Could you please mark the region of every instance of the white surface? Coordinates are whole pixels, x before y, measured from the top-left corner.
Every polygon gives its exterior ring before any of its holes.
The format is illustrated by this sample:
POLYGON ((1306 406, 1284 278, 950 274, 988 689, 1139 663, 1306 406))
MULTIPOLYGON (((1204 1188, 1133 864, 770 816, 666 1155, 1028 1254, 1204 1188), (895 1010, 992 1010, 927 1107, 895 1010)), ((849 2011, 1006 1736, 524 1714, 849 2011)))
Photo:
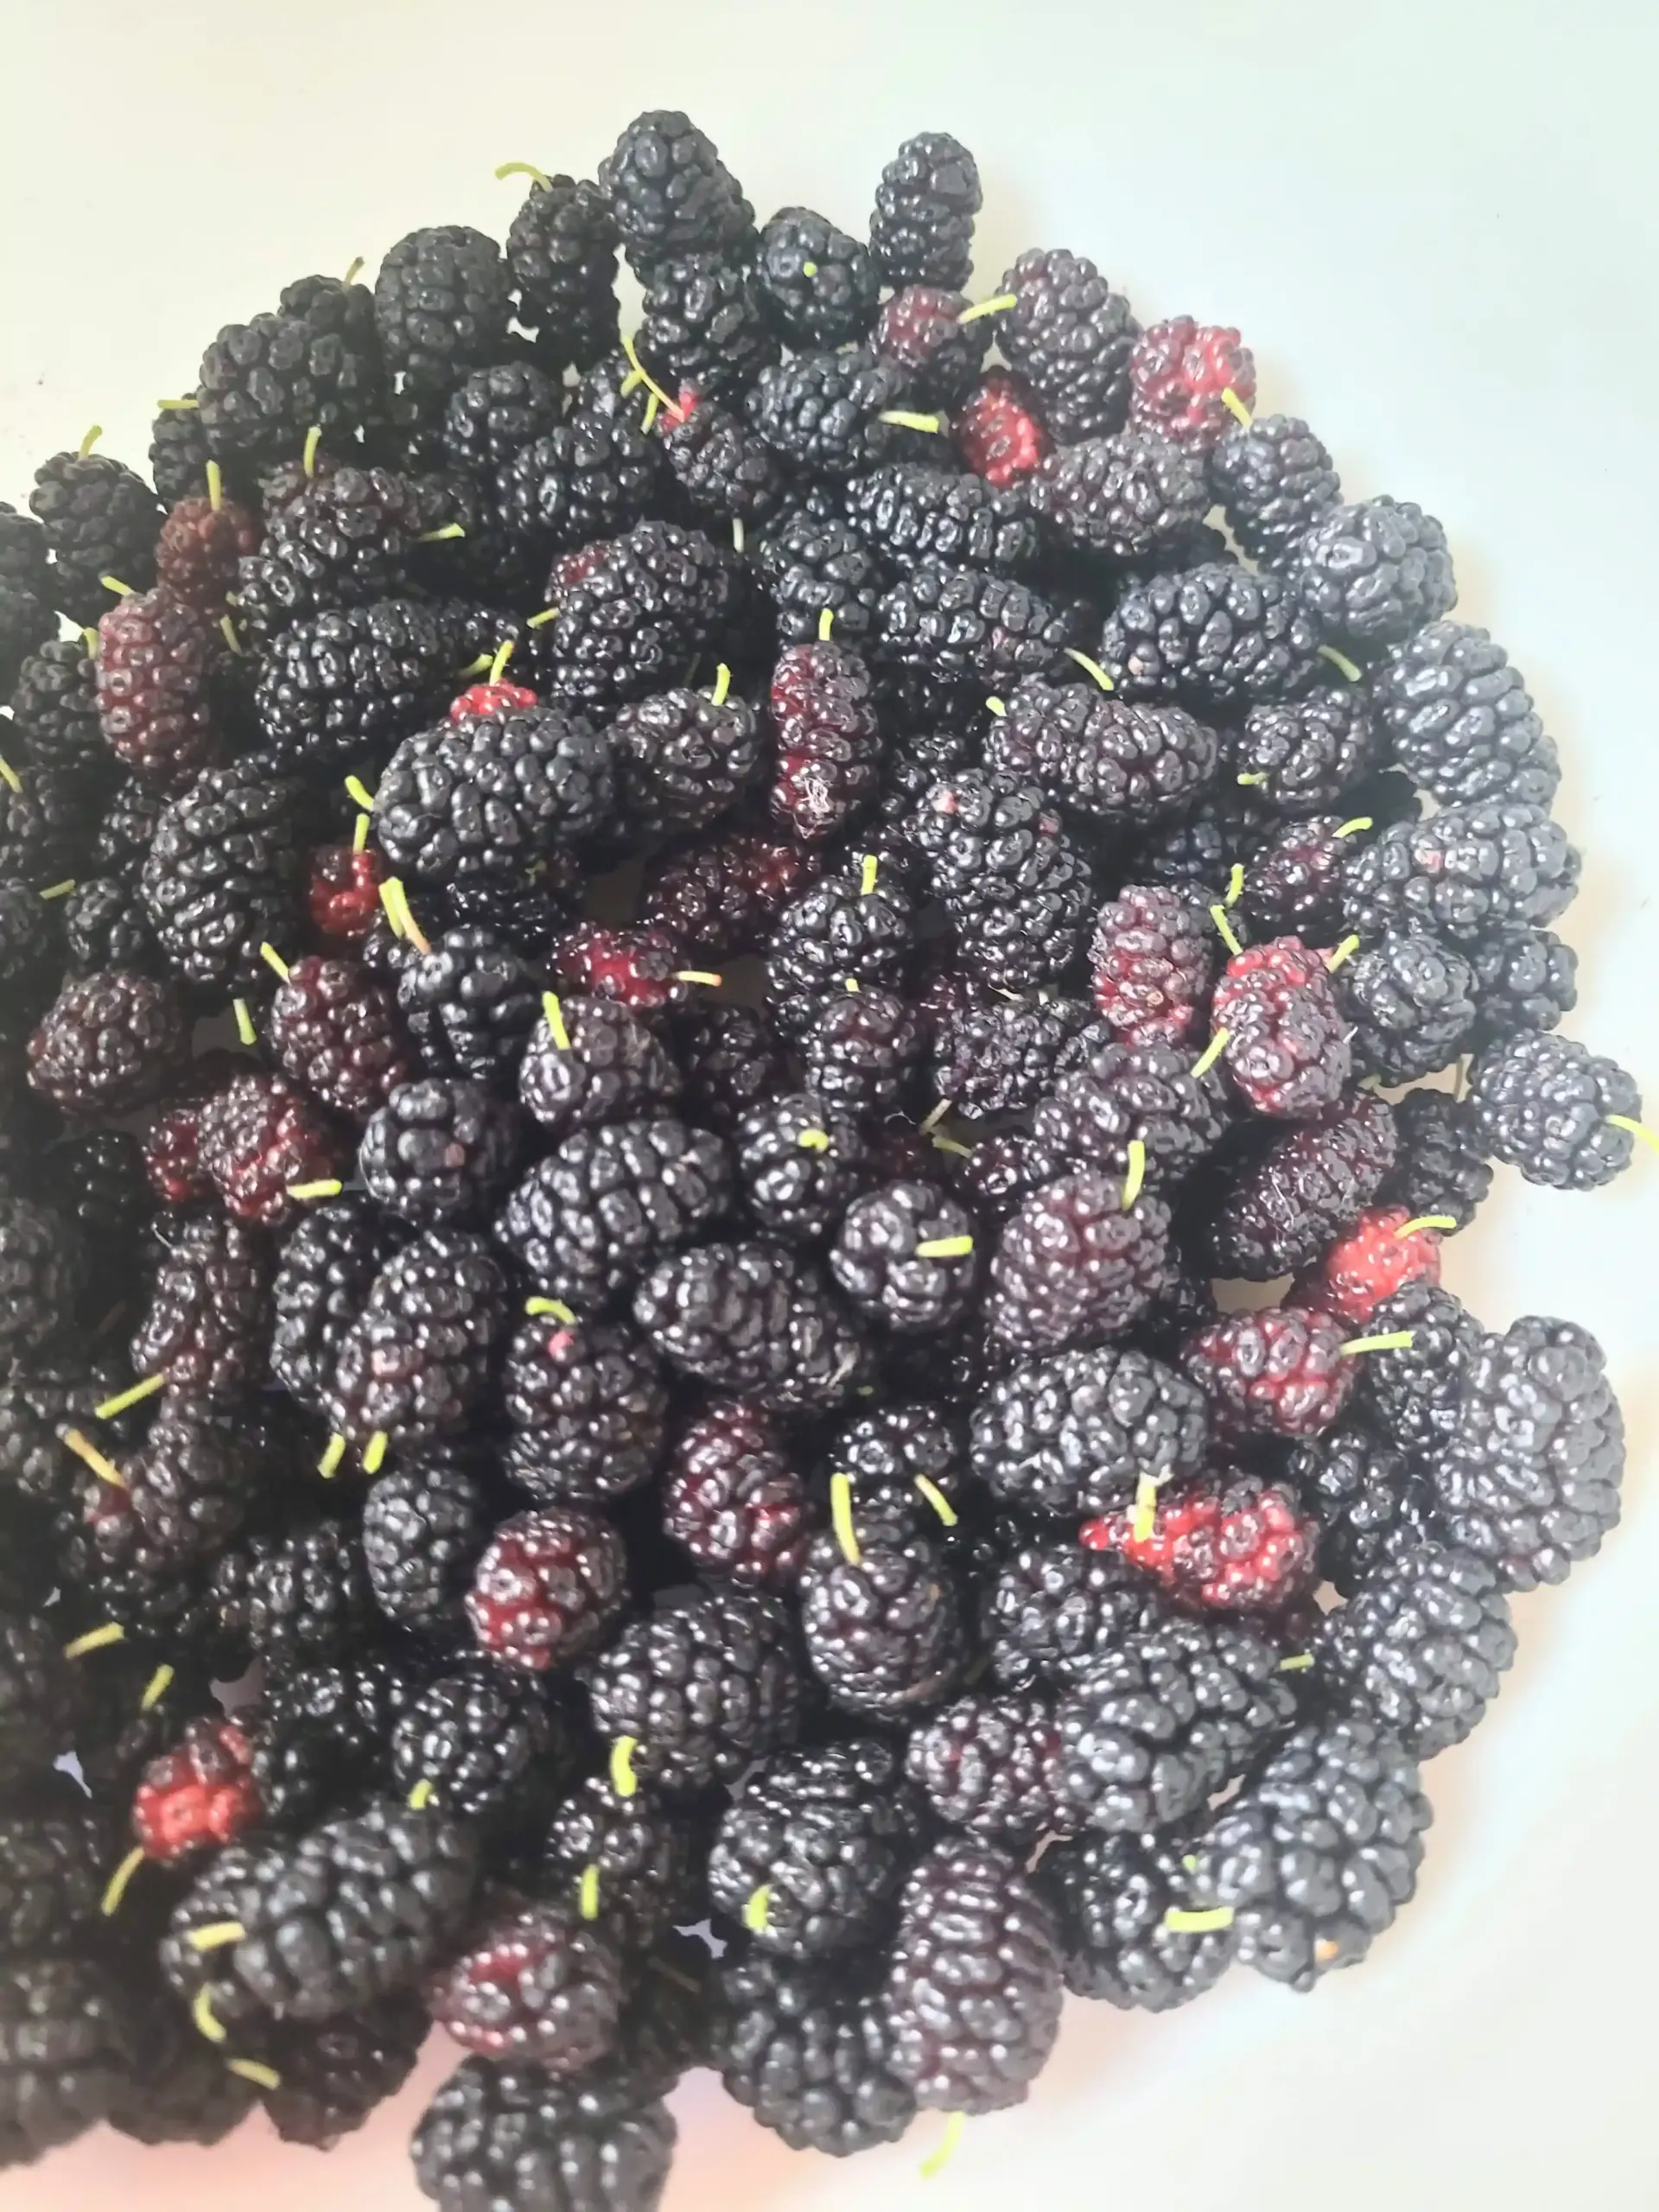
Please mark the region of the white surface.
MULTIPOLYGON (((1573 1032, 1626 1061, 1659 1116, 1655 976, 1654 421, 1659 408, 1654 30, 1630 0, 1569 10, 1540 0, 1354 11, 1323 0, 1122 6, 588 4, 106 4, 15 0, 1 19, 0 495, 22 503, 35 461, 102 421, 105 449, 142 463, 152 399, 189 387, 205 340, 303 272, 370 258, 416 224, 462 219, 503 235, 519 193, 490 174, 506 157, 587 174, 641 106, 684 105, 712 132, 760 212, 799 200, 860 226, 882 162, 909 131, 945 126, 975 147, 986 181, 978 292, 1027 244, 1063 245, 1095 256, 1147 320, 1182 310, 1240 325, 1257 353, 1263 406, 1304 410, 1336 453, 1352 495, 1386 489, 1441 516, 1457 553, 1464 617, 1491 625, 1526 672, 1568 763, 1558 811, 1586 853, 1586 888, 1563 925, 1585 959, 1573 1032)), ((684 2126, 668 2212, 842 2212, 850 2207, 1151 2204, 1160 2212, 1370 2212, 1583 2205, 1597 2212, 1650 2212, 1659 2196, 1652 2111, 1659 1715, 1651 1592, 1659 1579, 1653 1305, 1659 1165, 1653 1158, 1591 1198, 1533 1192, 1511 1175, 1452 1255, 1449 1281, 1496 1327, 1529 1310, 1576 1317, 1602 1337, 1632 1429, 1626 1525, 1567 1587, 1521 1602, 1522 1660, 1479 1736, 1430 1770, 1437 1813, 1421 1897, 1363 1969, 1301 1999, 1239 1973, 1190 2012, 1156 2020, 1074 2006, 1058 2056, 1027 2108, 975 2124, 943 2179, 916 2177, 939 2123, 848 2169, 787 2152, 699 2077, 676 2101, 684 2126)), ((324 2164, 251 2127, 219 2152, 150 2153, 102 2135, 0 2187, 10 2212, 416 2205, 400 2158, 412 2096, 324 2164)))

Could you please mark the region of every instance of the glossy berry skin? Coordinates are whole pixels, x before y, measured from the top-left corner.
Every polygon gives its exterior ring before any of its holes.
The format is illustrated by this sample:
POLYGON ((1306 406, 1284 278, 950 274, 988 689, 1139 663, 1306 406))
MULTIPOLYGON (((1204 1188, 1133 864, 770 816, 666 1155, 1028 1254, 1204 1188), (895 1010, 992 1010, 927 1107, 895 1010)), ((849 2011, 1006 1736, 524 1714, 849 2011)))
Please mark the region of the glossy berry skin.
POLYGON ((1490 1157, 1518 1168, 1528 1180, 1563 1190, 1589 1189, 1605 1185, 1630 1165, 1636 1140, 1629 1125, 1641 1118, 1641 1097, 1634 1080, 1620 1065, 1576 1040, 1549 1033, 1522 1033, 1497 1044, 1476 1060, 1469 1101, 1476 1134, 1490 1157))
POLYGON ((261 533, 256 517, 238 502, 220 498, 216 505, 209 494, 201 492, 180 500, 172 507, 157 541, 156 562, 158 583, 215 620, 225 611, 226 594, 235 586, 239 558, 257 552, 261 533))
POLYGON ((979 2113, 1023 2101, 1058 2033, 1064 1977, 1058 1932, 1050 1910, 1028 1885, 1014 1858, 959 1835, 940 1844, 918 1866, 903 1892, 900 1924, 885 1993, 886 2011, 894 2036, 894 2068, 925 2107, 979 2113))
POLYGON ((162 587, 121 600, 100 621, 98 665, 99 714, 105 741, 118 760, 160 787, 175 790, 220 754, 222 748, 211 691, 224 648, 206 614, 162 587))
POLYGON ((1186 1370, 1211 1398, 1220 1417, 1238 1432, 1293 1437, 1310 1436, 1332 1425, 1342 1409, 1356 1382, 1356 1360, 1343 1354, 1344 1332, 1339 1323, 1325 1314, 1269 1308, 1221 1319, 1188 1339, 1182 1358, 1186 1370))
POLYGON ((267 1017, 267 1039, 293 1083, 308 1089, 324 1105, 358 1122, 365 1120, 414 1074, 414 1054, 391 990, 353 961, 309 957, 294 963, 275 995, 267 1017))
POLYGON ((372 849, 359 852, 347 846, 327 846, 315 849, 309 857, 305 894, 307 912, 313 926, 326 938, 351 942, 363 938, 381 912, 379 886, 387 874, 385 862, 372 849))
POLYGON ((1307 1289, 1310 1298, 1357 1329, 1369 1323, 1377 1306, 1408 1284, 1421 1281, 1437 1286, 1440 1280, 1440 1236, 1433 1228, 1413 1227, 1409 1235, 1401 1234, 1413 1220, 1402 1206, 1371 1209, 1360 1216, 1351 1230, 1331 1247, 1307 1289))
POLYGON ((182 1207, 212 1197, 213 1186, 198 1159, 199 1119, 202 1099, 192 1099, 159 1114, 146 1132, 142 1147, 145 1174, 153 1194, 169 1206, 182 1207))
POLYGON ((479 1213, 503 1192, 512 1173, 519 1130, 517 1117, 480 1084, 430 1077, 398 1085, 368 1119, 358 1151, 358 1171, 369 1194, 388 1215, 420 1225, 479 1213))
POLYGON ((1235 1084, 1254 1111, 1281 1118, 1304 1119, 1336 1103, 1351 1072, 1351 1054, 1343 1019, 1324 959, 1295 938, 1284 938, 1234 956, 1217 986, 1212 1004, 1212 1033, 1227 1032, 1223 1060, 1235 1084))
POLYGON ((1309 1593, 1317 1577, 1320 1528, 1318 1519, 1300 1509, 1286 1486, 1243 1476, 1218 1489, 1202 1489, 1171 1497, 1155 1509, 1150 1530, 1141 1534, 1133 1511, 1085 1524, 1082 1541, 1093 1549, 1115 1551, 1154 1575, 1177 1600, 1209 1610, 1280 1611, 1309 1593))
POLYGON ((764 1409, 743 1400, 716 1401, 680 1434, 663 1488, 664 1526, 704 1573, 748 1588, 780 1591, 798 1580, 815 1519, 805 1485, 792 1464, 781 1428, 764 1409))
POLYGON ((849 1207, 830 1255, 830 1272, 856 1307, 877 1322, 904 1333, 929 1333, 944 1328, 963 1313, 972 1295, 976 1276, 974 1219, 936 1185, 925 1182, 903 1181, 880 1185, 849 1207), (934 1245, 967 1249, 933 1251, 934 1245))
POLYGON ((1131 422, 1202 452, 1212 447, 1238 419, 1222 395, 1230 390, 1246 414, 1254 404, 1256 385, 1254 359, 1236 329, 1199 325, 1191 317, 1179 317, 1147 327, 1136 340, 1129 358, 1131 422))
POLYGON ((501 1664, 537 1674, 571 1664, 595 1643, 622 1608, 626 1592, 626 1554, 617 1533, 596 1515, 576 1508, 550 1507, 518 1516, 500 1526, 479 1562, 465 1607, 480 1647, 501 1664))
POLYGON ((555 949, 555 969, 563 979, 577 988, 612 999, 639 1012, 650 1012, 685 1000, 691 988, 679 977, 685 957, 672 933, 652 924, 626 930, 584 922, 559 941, 555 949))
POLYGON ((953 417, 953 431, 958 453, 968 469, 998 488, 1005 488, 1033 472, 1052 449, 1052 442, 1017 379, 1001 372, 993 372, 965 398, 953 417))
POLYGON ((966 282, 970 268, 974 219, 983 203, 981 180, 974 156, 960 141, 945 132, 923 131, 906 140, 883 169, 869 225, 870 243, 881 276, 895 286, 918 283, 958 286, 966 282))
POLYGON ((227 1211, 238 1219, 269 1227, 290 1218, 303 1202, 293 1195, 295 1187, 339 1179, 345 1152, 336 1132, 315 1103, 282 1077, 239 1077, 203 1107, 198 1122, 197 1147, 199 1163, 215 1187, 227 1211))
POLYGON ((959 319, 970 304, 964 295, 931 285, 909 284, 894 292, 879 310, 874 327, 874 346, 880 356, 897 361, 908 372, 915 396, 922 404, 954 410, 966 398, 980 373, 993 336, 991 317, 981 316, 964 323, 959 319))
POLYGON ((460 725, 472 717, 493 715, 505 709, 534 708, 538 702, 538 694, 526 687, 503 681, 489 681, 470 686, 453 701, 447 713, 449 722, 460 725))
POLYGON ((201 1849, 216 1849, 232 1841, 260 1817, 260 1797, 251 1773, 252 1747, 245 1730, 231 1719, 193 1721, 177 1747, 147 1765, 133 1801, 132 1834, 148 1858, 170 1865, 201 1849))
POLYGON ((1163 1288, 1167 1278, 1168 1209, 1144 1193, 1125 1209, 1122 1182, 1109 1175, 1086 1170, 1046 1184, 1023 1200, 1004 1227, 989 1275, 989 1311, 994 1329, 1007 1345, 1022 1351, 1044 1352, 1102 1343, 1128 1327, 1163 1288))
POLYGON ((680 1070, 652 1026, 617 1001, 607 998, 582 998, 572 995, 557 1003, 558 1029, 555 1029, 547 1007, 524 1051, 518 1073, 519 1098, 551 1141, 576 1130, 670 1109, 681 1089, 680 1070))
POLYGON ((779 749, 779 772, 770 797, 771 812, 779 825, 804 843, 820 842, 842 827, 875 791, 881 746, 868 671, 860 656, 830 641, 795 645, 786 649, 774 670, 768 706, 779 749))
POLYGON ((1317 1118, 1286 1124, 1262 1123, 1260 1140, 1224 1178, 1201 1237, 1205 1255, 1214 1274, 1262 1282, 1311 1267, 1375 1199, 1383 1179, 1395 1163, 1397 1147, 1392 1109, 1378 1093, 1352 1090, 1317 1118))
POLYGON ((180 1072, 188 1056, 188 1027, 178 995, 169 984, 124 969, 111 969, 66 985, 28 1042, 29 1084, 69 1117, 105 1118, 143 1104, 180 1072))
POLYGON ((1109 1027, 1132 1043, 1154 1039, 1176 1045, 1190 1041, 1202 1027, 1205 1001, 1217 963, 1218 947, 1212 923, 1199 899, 1173 887, 1131 885, 1100 911, 1090 955, 1095 1002, 1109 1027))
POLYGON ((537 1904, 495 1917, 470 1934, 460 1955, 435 1979, 429 1990, 434 2018, 464 2048, 496 2061, 534 2062, 556 2075, 576 2073, 601 2059, 615 2042, 623 1999, 623 1964, 612 1942, 569 1906, 537 1904))

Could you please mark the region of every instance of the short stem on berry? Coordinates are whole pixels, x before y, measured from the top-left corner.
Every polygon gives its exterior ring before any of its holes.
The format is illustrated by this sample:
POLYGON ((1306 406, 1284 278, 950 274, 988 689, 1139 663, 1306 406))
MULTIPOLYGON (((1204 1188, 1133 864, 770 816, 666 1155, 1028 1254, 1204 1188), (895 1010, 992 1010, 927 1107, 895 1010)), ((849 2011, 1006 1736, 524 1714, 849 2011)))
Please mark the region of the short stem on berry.
POLYGON ((851 1477, 843 1471, 831 1474, 830 1486, 832 1527, 843 1557, 855 1568, 861 1564, 861 1552, 854 1522, 851 1477))
POLYGON ((267 2092, 274 2092, 281 2088, 283 2077, 276 2069, 262 2062, 238 2056, 226 2061, 226 2071, 267 2092))
POLYGON ((965 2127, 965 2114, 960 2111, 953 2111, 945 2115, 944 2129, 940 2142, 921 2164, 918 2171, 923 2178, 932 2179, 944 2168, 959 2145, 965 2127))
POLYGON ((995 296, 962 310, 957 318, 958 324, 972 321, 993 315, 1008 311, 1018 305, 1018 294, 1009 292, 995 296))
POLYGON ((612 1747, 609 1761, 609 1778, 613 1790, 620 1798, 629 1799, 637 1794, 639 1783, 633 1764, 633 1755, 638 1746, 638 1738, 625 1735, 617 1738, 612 1747))
POLYGON ((72 1640, 63 1646, 63 1657, 74 1660, 124 1642, 127 1633, 120 1623, 109 1622, 72 1640))
POLYGON ((1135 1137, 1127 1143, 1128 1167, 1122 1189, 1122 1209, 1126 1211, 1132 1208, 1141 1194, 1145 1180, 1147 1164, 1147 1151, 1144 1141, 1135 1137))
POLYGON ((1210 1071, 1220 1058, 1229 1040, 1230 1033, 1225 1027, 1216 1030, 1210 1043, 1193 1065, 1192 1073, 1195 1078, 1200 1078, 1210 1071))
POLYGON ((1609 1124, 1624 1131, 1659 1152, 1659 1135, 1637 1120, 1620 1115, 1612 1115, 1605 1117, 1609 1124))
POLYGON ((146 1854, 142 1847, 134 1847, 122 1860, 112 1874, 100 1898, 100 1911, 104 1916, 111 1917, 117 1913, 133 1878, 144 1862, 146 1854))
POLYGON ((1249 429, 1254 420, 1251 410, 1235 389, 1230 385, 1223 388, 1220 396, 1223 404, 1242 428, 1249 429))
POLYGON ((1236 957, 1242 954, 1244 949, 1233 929, 1225 907, 1221 902, 1215 902, 1208 910, 1230 956, 1236 957))
POLYGON ((84 1463, 101 1482, 112 1488, 123 1491, 130 1490, 129 1482, 119 1468, 77 1427, 67 1426, 60 1433, 62 1443, 84 1463))
POLYGON ((1077 665, 1103 690, 1109 693, 1116 690, 1114 681, 1100 662, 1075 647, 1064 648, 1065 655, 1077 665))
POLYGON ((189 1932, 186 1939, 190 1948, 200 1955, 233 1946, 245 1939, 247 1931, 245 1924, 238 1920, 229 1919, 205 1924, 189 1932))
POLYGON ((957 1527, 960 1516, 941 1489, 927 1475, 918 1475, 913 1478, 913 1486, 931 1506, 946 1528, 957 1527))
POLYGON ((632 337, 624 335, 620 342, 632 370, 636 372, 660 407, 672 407, 671 396, 650 375, 640 360, 634 340, 632 337))
POLYGON ((99 1402, 93 1408, 94 1417, 101 1421, 111 1419, 166 1387, 167 1378, 165 1373, 156 1373, 99 1402))

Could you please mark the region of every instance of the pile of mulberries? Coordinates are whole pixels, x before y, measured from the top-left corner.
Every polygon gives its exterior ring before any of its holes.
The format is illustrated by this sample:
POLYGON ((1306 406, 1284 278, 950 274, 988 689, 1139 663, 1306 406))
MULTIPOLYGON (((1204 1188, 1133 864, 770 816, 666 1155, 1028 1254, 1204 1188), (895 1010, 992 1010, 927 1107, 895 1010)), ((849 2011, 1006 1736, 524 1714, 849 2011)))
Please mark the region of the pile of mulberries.
POLYGON ((1300 1990, 1362 1957, 1412 1895, 1430 1815, 1420 1767, 1478 1725, 1515 1653, 1510 1599, 1591 1557, 1618 1519, 1624 1428, 1595 1339, 1553 1317, 1489 1333, 1441 1281, 1443 1252, 1507 1165, 1554 1189, 1598 1186, 1630 1165, 1642 1106, 1625 1071, 1563 1033, 1575 962, 1550 930, 1578 887, 1553 741, 1508 655, 1464 623, 1441 525, 1408 500, 1351 499, 1306 423, 1266 413, 1238 331, 1137 313, 1093 261, 1039 248, 969 289, 979 172, 948 134, 913 137, 881 168, 863 235, 798 206, 760 217, 704 131, 666 111, 634 120, 591 181, 536 171, 505 246, 455 225, 398 240, 372 284, 310 276, 208 339, 194 386, 162 411, 145 479, 89 448, 54 454, 0 523, 0 2164, 26 2163, 105 2119, 141 2140, 217 2141, 260 2104, 283 2136, 327 2146, 399 2088, 432 2022, 460 2049, 414 2139, 418 2184, 447 2212, 652 2212, 673 2152, 667 2092, 702 2065, 788 2144, 840 2155, 1026 2098, 1054 2042, 1064 1993, 1159 2011, 1247 1966, 1300 1990), (619 256, 647 302, 638 339, 619 335, 619 256))

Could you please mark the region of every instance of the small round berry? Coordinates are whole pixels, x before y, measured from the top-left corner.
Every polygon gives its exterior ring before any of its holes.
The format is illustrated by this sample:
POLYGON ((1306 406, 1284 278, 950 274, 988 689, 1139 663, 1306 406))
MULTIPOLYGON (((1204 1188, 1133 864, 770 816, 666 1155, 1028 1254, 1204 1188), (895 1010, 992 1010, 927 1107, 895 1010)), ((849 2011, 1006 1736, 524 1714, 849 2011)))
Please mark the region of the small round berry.
POLYGON ((479 1562, 466 1607, 480 1646, 500 1663, 537 1673, 568 1666, 594 1647, 622 1609, 626 1595, 626 1556, 620 1536, 595 1514, 575 1508, 550 1507, 518 1516, 500 1526, 479 1562))

